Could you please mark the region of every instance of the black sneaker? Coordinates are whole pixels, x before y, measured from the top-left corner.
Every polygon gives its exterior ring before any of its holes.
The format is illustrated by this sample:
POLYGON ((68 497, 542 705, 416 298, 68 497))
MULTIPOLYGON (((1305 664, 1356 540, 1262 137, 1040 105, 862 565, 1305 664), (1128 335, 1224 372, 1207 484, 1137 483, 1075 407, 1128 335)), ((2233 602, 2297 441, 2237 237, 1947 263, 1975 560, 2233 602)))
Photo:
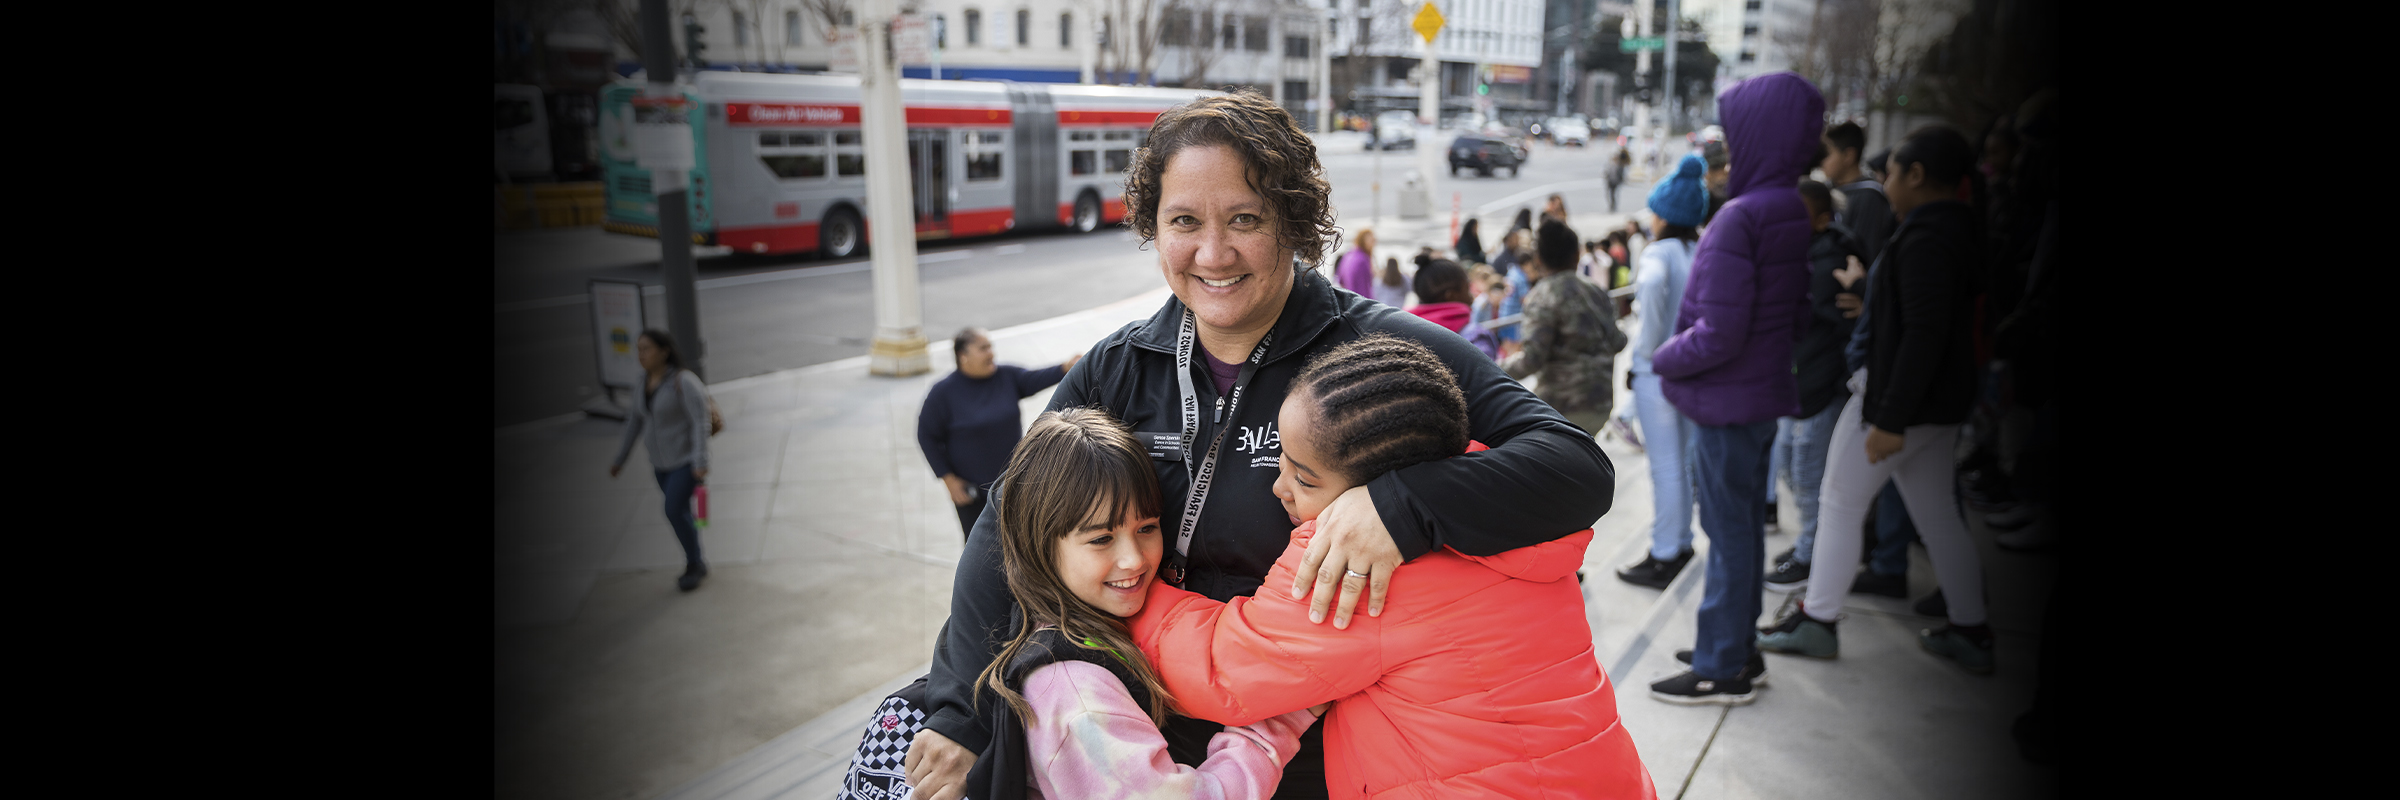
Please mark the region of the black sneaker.
POLYGON ((1646 556, 1642 562, 1616 572, 1617 576, 1626 582, 1657 589, 1665 589, 1690 562, 1693 557, 1693 551, 1685 551, 1672 561, 1660 561, 1651 556, 1646 556))
POLYGON ((677 586, 681 591, 688 592, 697 588, 708 573, 708 569, 705 563, 687 564, 687 569, 677 580, 677 586))
POLYGON ((1794 548, 1788 549, 1771 560, 1770 567, 1777 567, 1785 563, 1796 560, 1796 554, 1797 550, 1795 546, 1794 548))
POLYGON ((1795 561, 1780 562, 1765 578, 1764 589, 1781 593, 1789 593, 1800 590, 1806 587, 1810 571, 1810 564, 1795 561))
POLYGON ((1930 617, 1947 618, 1947 605, 1941 590, 1937 588, 1934 592, 1916 602, 1912 608, 1917 615, 1930 617))
MULTIPOLYGON (((1765 660, 1762 655, 1754 651, 1740 674, 1741 678, 1751 681, 1754 686, 1763 688, 1767 681, 1765 660)), ((1675 659, 1688 666, 1693 661, 1693 649, 1679 649, 1675 654, 1675 659)))
POLYGON ((1651 695, 1654 699, 1671 704, 1686 705, 1716 704, 1730 706, 1746 705, 1756 700, 1756 688, 1752 681, 1738 677, 1725 681, 1710 681, 1688 671, 1650 684, 1651 695))
POLYGON ((1898 575, 1887 576, 1868 570, 1859 573, 1850 589, 1851 593, 1873 595, 1901 599, 1907 599, 1907 581, 1905 573, 1898 575))

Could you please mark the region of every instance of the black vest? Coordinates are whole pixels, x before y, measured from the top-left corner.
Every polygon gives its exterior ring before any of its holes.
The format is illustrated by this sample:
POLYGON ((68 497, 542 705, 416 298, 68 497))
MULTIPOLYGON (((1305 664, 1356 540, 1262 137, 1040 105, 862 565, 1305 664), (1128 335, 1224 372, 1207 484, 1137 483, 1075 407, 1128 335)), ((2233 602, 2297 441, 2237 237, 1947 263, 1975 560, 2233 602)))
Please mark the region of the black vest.
MULTIPOLYGON (((968 800, 1021 800, 1028 795, 1028 743, 1023 722, 1010 704, 992 697, 992 702, 982 713, 994 737, 968 774, 965 795, 968 800)), ((1131 694, 1137 706, 1147 709, 1152 695, 1129 667, 1105 650, 1089 649, 1068 642, 1060 631, 1054 628, 1037 630, 1002 672, 1008 687, 1022 694, 1026 679, 1036 670, 1053 663, 1072 660, 1096 664, 1108 669, 1131 694)))

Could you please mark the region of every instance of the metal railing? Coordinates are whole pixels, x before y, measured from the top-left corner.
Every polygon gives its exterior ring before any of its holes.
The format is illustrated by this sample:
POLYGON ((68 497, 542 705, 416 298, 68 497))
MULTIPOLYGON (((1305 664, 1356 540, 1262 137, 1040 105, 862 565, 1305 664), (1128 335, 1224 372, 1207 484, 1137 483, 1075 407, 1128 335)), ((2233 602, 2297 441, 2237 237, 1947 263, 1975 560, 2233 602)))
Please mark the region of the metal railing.
MULTIPOLYGON (((1523 313, 1498 317, 1482 324, 1482 328, 1496 333, 1508 327, 1520 324, 1523 320, 1523 313)), ((1633 295, 1636 287, 1630 286, 1607 290, 1612 300, 1633 295)))

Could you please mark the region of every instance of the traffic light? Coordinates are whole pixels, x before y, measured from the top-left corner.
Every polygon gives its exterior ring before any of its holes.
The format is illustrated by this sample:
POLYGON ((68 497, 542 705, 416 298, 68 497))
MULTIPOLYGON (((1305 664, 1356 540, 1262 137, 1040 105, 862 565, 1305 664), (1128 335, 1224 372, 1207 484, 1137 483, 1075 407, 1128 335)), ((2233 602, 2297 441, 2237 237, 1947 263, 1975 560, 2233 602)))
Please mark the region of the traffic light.
POLYGON ((683 28, 686 57, 695 66, 706 64, 701 55, 706 46, 703 37, 706 29, 692 17, 686 16, 683 22, 683 28))
POLYGON ((1479 95, 1489 95, 1489 85, 1492 78, 1491 69, 1488 65, 1478 70, 1476 92, 1479 95))

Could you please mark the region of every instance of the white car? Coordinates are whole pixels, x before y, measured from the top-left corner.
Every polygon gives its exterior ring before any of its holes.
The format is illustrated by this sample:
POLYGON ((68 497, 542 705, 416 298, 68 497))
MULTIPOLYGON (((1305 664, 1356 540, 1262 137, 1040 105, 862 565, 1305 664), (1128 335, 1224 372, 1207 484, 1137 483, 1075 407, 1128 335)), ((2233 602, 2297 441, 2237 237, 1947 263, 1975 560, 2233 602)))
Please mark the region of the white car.
POLYGON ((1582 147, 1588 145, 1591 134, 1591 130, 1587 124, 1569 119, 1559 119, 1553 121, 1548 131, 1554 144, 1562 146, 1571 145, 1582 147))
POLYGON ((1375 141, 1369 146, 1384 149, 1415 147, 1416 117, 1414 113, 1401 110, 1385 111, 1376 118, 1375 125, 1375 141))

